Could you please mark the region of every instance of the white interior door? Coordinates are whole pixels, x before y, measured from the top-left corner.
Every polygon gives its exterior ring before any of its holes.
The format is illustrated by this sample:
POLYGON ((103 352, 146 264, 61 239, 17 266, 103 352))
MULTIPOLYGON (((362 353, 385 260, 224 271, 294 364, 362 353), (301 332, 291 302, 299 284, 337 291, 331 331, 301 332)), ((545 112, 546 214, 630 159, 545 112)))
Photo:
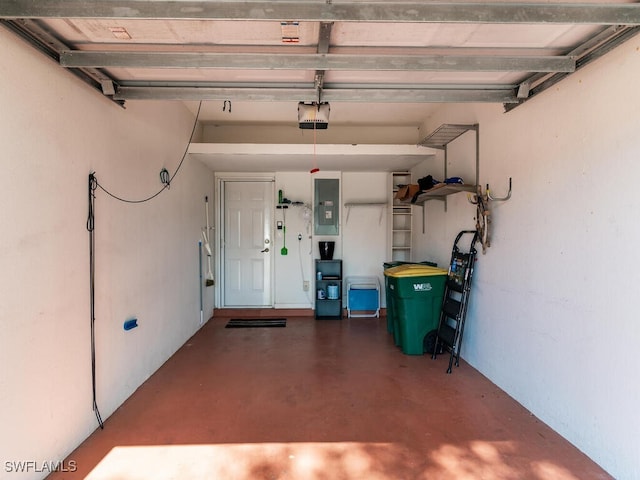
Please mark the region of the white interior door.
POLYGON ((273 183, 269 181, 224 181, 224 220, 222 244, 223 252, 223 301, 225 307, 272 307, 271 269, 273 250, 271 234, 271 219, 273 215, 273 183))

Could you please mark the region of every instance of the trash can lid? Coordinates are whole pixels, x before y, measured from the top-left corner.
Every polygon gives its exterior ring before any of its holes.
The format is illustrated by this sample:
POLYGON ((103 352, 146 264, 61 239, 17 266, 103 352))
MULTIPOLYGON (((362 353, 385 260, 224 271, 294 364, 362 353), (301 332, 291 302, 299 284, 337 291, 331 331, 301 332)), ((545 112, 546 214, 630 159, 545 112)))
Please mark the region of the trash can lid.
POLYGON ((440 268, 422 264, 404 264, 398 266, 385 269, 383 273, 385 276, 398 277, 409 277, 428 276, 447 275, 448 271, 440 268))

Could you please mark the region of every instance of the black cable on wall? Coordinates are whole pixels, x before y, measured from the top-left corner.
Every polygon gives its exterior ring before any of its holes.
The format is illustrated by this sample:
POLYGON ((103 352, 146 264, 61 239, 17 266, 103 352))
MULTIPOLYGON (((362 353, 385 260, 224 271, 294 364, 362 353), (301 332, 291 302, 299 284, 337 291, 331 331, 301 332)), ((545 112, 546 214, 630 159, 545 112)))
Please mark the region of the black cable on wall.
POLYGON ((95 337, 95 238, 94 234, 95 226, 95 215, 94 211, 95 203, 95 191, 98 184, 93 172, 89 174, 88 185, 88 207, 89 211, 87 221, 87 229, 89 232, 89 249, 90 291, 90 313, 91 357, 92 391, 92 407, 98 421, 100 428, 104 428, 103 422, 97 405, 96 386, 96 360, 95 337))
POLYGON ((127 199, 114 194, 109 191, 96 180, 96 185, 106 194, 119 201, 126 203, 144 203, 153 199, 159 195, 165 190, 169 188, 171 183, 180 170, 187 155, 189 146, 193 139, 199 118, 202 105, 202 101, 200 101, 190 136, 178 166, 173 174, 169 178, 168 171, 164 168, 161 170, 160 177, 161 182, 163 185, 161 189, 155 193, 145 198, 139 199, 127 199))
POLYGON ((182 166, 188 152, 189 145, 193 139, 199 118, 202 103, 200 101, 193 127, 188 142, 178 166, 173 174, 169 176, 168 172, 164 167, 160 174, 160 180, 163 185, 161 189, 152 195, 138 200, 126 199, 112 193, 101 185, 96 177, 95 172, 91 172, 88 177, 88 216, 86 226, 89 233, 89 272, 90 280, 89 284, 90 294, 90 325, 92 392, 92 407, 101 430, 104 426, 97 404, 96 375, 95 321, 95 237, 94 233, 95 229, 95 201, 96 197, 95 193, 98 188, 111 197, 119 201, 127 203, 143 203, 151 200, 159 195, 168 188, 182 166))

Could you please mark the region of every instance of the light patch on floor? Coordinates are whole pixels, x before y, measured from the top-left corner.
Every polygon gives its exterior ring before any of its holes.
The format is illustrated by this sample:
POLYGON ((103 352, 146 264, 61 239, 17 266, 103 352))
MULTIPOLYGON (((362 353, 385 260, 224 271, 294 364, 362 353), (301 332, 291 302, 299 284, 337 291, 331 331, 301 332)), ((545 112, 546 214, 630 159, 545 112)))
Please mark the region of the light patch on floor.
POLYGON ((112 449, 85 479, 90 480, 122 480, 227 479, 271 478, 284 479, 326 479, 328 474, 332 478, 364 478, 372 480, 389 478, 378 470, 376 464, 378 460, 371 455, 371 451, 385 450, 391 454, 396 447, 391 444, 378 443, 367 444, 351 442, 330 443, 274 443, 252 444, 197 445, 128 446, 119 446, 112 449))
MULTIPOLYGON (((509 441, 492 442, 480 441, 472 441, 468 446, 464 446, 447 444, 430 453, 429 457, 437 467, 431 468, 425 478, 454 478, 458 480, 497 480, 521 478, 522 471, 509 465, 507 458, 521 456, 523 451, 526 451, 526 446, 509 441)), ((550 462, 535 462, 530 472, 531 478, 543 480, 552 478, 556 480, 578 480, 578 478, 565 469, 550 462)))
MULTIPOLYGON (((309 442, 305 443, 281 443, 194 445, 122 446, 114 447, 89 474, 85 480, 140 480, 269 479, 289 480, 348 479, 386 480, 393 478, 392 472, 399 470, 393 464, 403 459, 405 451, 403 446, 389 443, 337 442, 309 442)), ((510 467, 505 461, 505 456, 518 455, 518 449, 510 442, 487 442, 475 441, 466 447, 445 445, 435 451, 425 454, 425 461, 429 459, 428 465, 415 465, 415 479, 445 478, 498 480, 519 478, 519 471, 510 467)), ((564 480, 578 480, 570 471, 549 462, 537 462, 532 469, 532 478, 564 480)))

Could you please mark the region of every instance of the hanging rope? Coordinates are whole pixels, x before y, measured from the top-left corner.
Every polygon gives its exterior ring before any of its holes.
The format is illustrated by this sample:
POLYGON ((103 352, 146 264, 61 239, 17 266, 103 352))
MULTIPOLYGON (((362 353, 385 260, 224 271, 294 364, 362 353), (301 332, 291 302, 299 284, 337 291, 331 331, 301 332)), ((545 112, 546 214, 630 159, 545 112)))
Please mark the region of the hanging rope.
MULTIPOLYGON (((311 174, 318 173, 319 169, 317 165, 317 153, 316 149, 317 145, 317 139, 316 120, 316 116, 314 111, 313 124, 313 155, 312 168, 310 171, 311 174)), ((319 109, 319 105, 317 108, 319 109)))
POLYGON ((88 184, 88 215, 86 228, 89 232, 90 294, 90 320, 91 364, 92 386, 92 407, 101 429, 105 428, 97 405, 96 384, 96 360, 95 337, 95 238, 94 234, 95 226, 95 193, 98 183, 94 173, 89 173, 88 184))

